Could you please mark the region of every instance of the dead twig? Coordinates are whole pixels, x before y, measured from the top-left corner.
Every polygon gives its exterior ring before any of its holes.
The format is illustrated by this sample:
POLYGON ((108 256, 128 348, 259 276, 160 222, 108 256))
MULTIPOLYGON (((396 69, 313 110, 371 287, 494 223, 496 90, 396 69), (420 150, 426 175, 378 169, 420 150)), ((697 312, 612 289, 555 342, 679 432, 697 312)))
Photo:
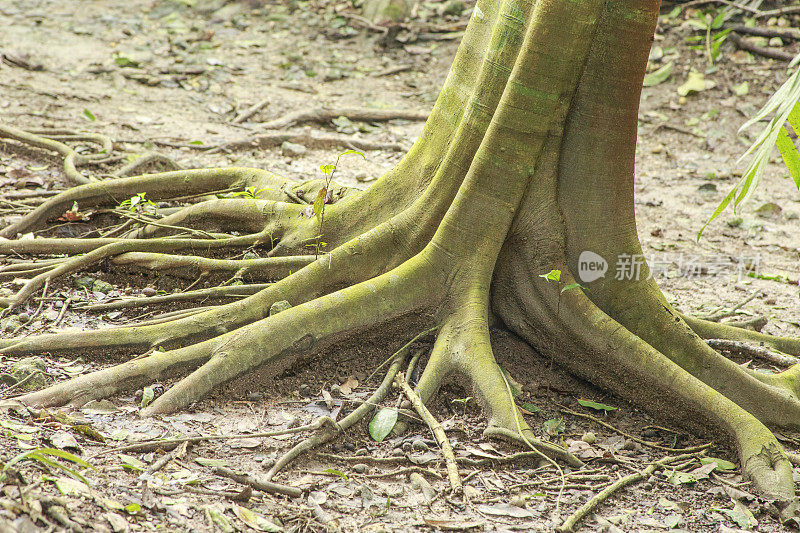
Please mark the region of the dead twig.
POLYGON ((563 522, 556 530, 560 533, 569 533, 574 532, 576 527, 581 520, 588 514, 614 494, 625 487, 641 480, 647 478, 657 470, 670 463, 688 458, 693 458, 697 454, 686 454, 673 457, 668 456, 652 463, 648 467, 643 470, 621 478, 604 489, 590 499, 563 522))
POLYGON ((269 481, 261 479, 255 475, 244 473, 238 473, 225 467, 219 466, 213 469, 215 474, 225 477, 242 484, 247 485, 257 490, 272 494, 282 494, 294 498, 302 496, 302 490, 298 488, 279 484, 269 481))
POLYGON ((765 37, 770 38, 777 37, 783 39, 796 40, 800 40, 800 30, 795 28, 763 27, 755 26, 751 27, 742 25, 725 26, 737 33, 765 37))
POLYGON ((145 472, 147 474, 152 474, 159 471, 171 461, 174 459, 181 459, 185 456, 190 442, 184 442, 179 445, 173 450, 167 453, 149 465, 145 472))
POLYGON ((217 145, 187 145, 169 144, 178 147, 186 147, 203 150, 207 150, 212 153, 228 150, 258 148, 265 149, 283 144, 285 141, 303 145, 312 148, 316 147, 321 148, 340 147, 342 146, 359 150, 377 150, 404 151, 405 147, 398 143, 386 142, 376 142, 360 139, 347 135, 313 135, 302 133, 280 133, 261 134, 230 142, 217 145))
POLYGON ((393 110, 362 108, 314 108, 312 109, 304 109, 290 113, 271 121, 261 124, 264 129, 272 130, 285 128, 293 125, 310 122, 326 123, 339 117, 344 116, 351 120, 366 121, 387 121, 397 119, 419 121, 427 120, 429 113, 397 109, 393 110))
POLYGON ((269 104, 271 98, 267 98, 262 100, 251 106, 234 118, 231 122, 234 124, 239 124, 245 121, 250 118, 261 110, 269 104))
POLYGON ((773 350, 768 347, 745 342, 725 339, 706 339, 705 342, 711 347, 715 349, 748 357, 755 357, 779 366, 788 367, 800 363, 800 358, 773 350))
POLYGON ((402 391, 410 401, 420 417, 427 423, 440 447, 445 461, 448 478, 450 482, 453 493, 460 494, 464 491, 452 447, 441 425, 424 405, 419 397, 408 384, 403 374, 399 372, 395 380, 402 391))
POLYGON ((704 316, 698 316, 698 318, 709 321, 718 322, 722 319, 734 316, 739 309, 756 298, 762 295, 761 290, 756 290, 753 294, 749 295, 746 299, 737 304, 728 311, 722 311, 704 316))
POLYGON ((157 296, 130 298, 114 301, 75 307, 75 309, 90 311, 102 311, 156 305, 181 301, 189 301, 205 299, 232 298, 250 296, 272 285, 270 282, 261 284, 256 284, 221 286, 157 296))
POLYGON ((266 479, 271 479, 283 468, 289 464, 302 454, 330 441, 338 435, 361 420, 377 405, 381 403, 388 393, 395 378, 402 364, 405 360, 413 344, 419 339, 429 334, 432 330, 426 330, 412 339, 402 347, 388 360, 392 363, 389 368, 386 375, 381 383, 371 396, 337 424, 328 418, 333 428, 308 438, 296 445, 277 460, 266 474, 266 479))
POLYGON ((149 452, 161 449, 167 451, 171 450, 183 443, 195 444, 199 442, 251 438, 264 438, 297 433, 317 429, 322 425, 327 417, 324 417, 311 424, 286 429, 269 432, 248 434, 237 434, 211 435, 166 439, 156 439, 118 447, 102 450, 88 457, 92 458, 113 453, 130 452, 149 452))
POLYGON ((786 61, 792 61, 795 56, 794 54, 773 48, 762 47, 733 34, 729 34, 728 38, 737 48, 748 51, 754 54, 777 60, 786 61))
POLYGON ((656 443, 645 440, 625 432, 605 422, 594 416, 588 414, 582 413, 563 407, 562 406, 561 412, 590 420, 627 438, 645 446, 664 451, 682 453, 695 453, 707 449, 714 444, 711 442, 698 446, 683 448, 674 448, 660 445, 656 443))

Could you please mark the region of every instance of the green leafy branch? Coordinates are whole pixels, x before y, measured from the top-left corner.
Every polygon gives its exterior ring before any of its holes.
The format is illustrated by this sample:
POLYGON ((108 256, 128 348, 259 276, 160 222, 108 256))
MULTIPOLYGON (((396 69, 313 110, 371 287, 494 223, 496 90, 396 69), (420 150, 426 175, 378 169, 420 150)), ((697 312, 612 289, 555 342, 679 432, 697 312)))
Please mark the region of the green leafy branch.
POLYGON ((53 448, 38 448, 20 454, 14 457, 5 464, 0 475, 0 480, 4 479, 10 467, 17 463, 24 461, 36 461, 48 467, 62 470, 71 476, 89 486, 89 484, 85 477, 76 471, 53 458, 59 458, 86 468, 94 469, 93 466, 84 460, 68 452, 53 448))
MULTIPOLYGON (((733 202, 734 210, 751 196, 763 175, 774 147, 777 147, 795 185, 800 189, 800 153, 788 130, 790 126, 796 137, 800 132, 800 68, 796 68, 787 80, 772 96, 760 111, 740 127, 740 132, 760 121, 772 116, 767 125, 748 149, 737 161, 738 164, 752 155, 746 170, 739 181, 720 203, 698 234, 698 240, 706 227, 715 219, 733 202)), ((795 67, 800 63, 800 53, 790 64, 790 68, 795 67)))
POLYGON ((315 252, 315 256, 318 257, 320 252, 321 240, 323 232, 325 209, 325 204, 331 202, 332 198, 329 192, 332 181, 340 160, 342 156, 353 154, 359 155, 366 160, 366 157, 364 153, 353 149, 349 149, 337 155, 335 164, 320 165, 320 169, 325 175, 325 186, 319 190, 312 207, 312 213, 319 220, 318 233, 316 239, 315 252))

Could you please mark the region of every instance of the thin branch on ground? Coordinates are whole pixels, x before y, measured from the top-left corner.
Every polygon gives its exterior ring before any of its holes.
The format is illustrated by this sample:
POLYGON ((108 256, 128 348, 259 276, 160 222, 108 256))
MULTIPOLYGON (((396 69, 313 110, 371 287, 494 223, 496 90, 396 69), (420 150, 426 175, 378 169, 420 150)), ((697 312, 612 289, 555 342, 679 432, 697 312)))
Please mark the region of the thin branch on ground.
POLYGON ((754 357, 782 367, 788 367, 800 363, 800 358, 773 350, 768 347, 747 342, 724 339, 706 339, 705 341, 708 345, 717 350, 747 357, 754 357))
POLYGON ((208 435, 166 439, 156 439, 118 447, 102 450, 88 457, 91 458, 115 453, 130 452, 148 452, 160 450, 170 451, 179 445, 185 443, 194 444, 207 441, 219 441, 236 439, 255 438, 265 438, 298 433, 306 431, 312 431, 332 422, 329 417, 323 417, 310 424, 287 429, 261 433, 241 434, 208 435))
POLYGON ((734 25, 732 26, 726 26, 726 28, 731 28, 734 32, 770 38, 777 37, 783 39, 800 40, 800 29, 792 28, 748 26, 742 25, 734 25))
POLYGON ((391 110, 387 109, 353 108, 321 108, 304 109, 290 113, 271 121, 260 124, 264 129, 271 130, 282 129, 294 125, 310 122, 327 123, 343 115, 352 121, 386 121, 398 119, 416 121, 423 121, 427 119, 429 113, 398 109, 391 110))
POLYGON ((461 494, 463 491, 463 486, 461 481, 452 447, 441 425, 422 402, 420 398, 409 385, 402 373, 398 373, 395 380, 402 391, 411 402, 418 414, 426 423, 432 432, 437 442, 440 447, 445 460, 446 468, 453 494, 461 494))
POLYGON ((208 299, 233 298, 250 296, 272 285, 272 283, 263 283, 259 284, 249 284, 220 286, 177 293, 147 297, 130 298, 107 302, 73 307, 77 310, 94 311, 104 311, 116 309, 124 309, 184 301, 190 301, 208 299))
POLYGON ((737 304, 729 310, 717 312, 706 316, 696 316, 698 318, 709 321, 718 322, 725 318, 735 316, 737 311, 756 298, 762 295, 761 290, 756 290, 744 300, 737 304))
POLYGON ((359 150, 373 150, 402 151, 407 150, 401 143, 373 141, 360 139, 347 135, 334 134, 314 135, 303 133, 285 133, 281 132, 260 134, 216 145, 199 145, 181 144, 160 142, 160 144, 176 147, 187 147, 202 150, 208 150, 208 153, 215 153, 240 149, 251 149, 255 148, 266 149, 282 145, 285 141, 303 145, 309 148, 320 148, 343 147, 359 150))
POLYGON ((126 177, 141 174, 140 170, 150 165, 159 165, 163 166, 165 170, 181 170, 182 168, 177 162, 165 155, 154 153, 142 155, 119 169, 112 174, 116 177, 126 177))
POLYGON ((441 481, 443 478, 440 474, 430 469, 423 468, 418 466, 412 466, 398 469, 393 471, 373 474, 364 475, 363 477, 371 479, 377 479, 389 477, 394 477, 416 473, 433 477, 441 481))
POLYGON ((768 58, 777 60, 790 62, 794 59, 795 55, 791 53, 769 47, 762 47, 733 34, 729 34, 728 38, 737 48, 768 58))
POLYGON ((590 420, 627 438, 633 441, 648 447, 664 451, 676 453, 692 453, 701 451, 709 448, 714 444, 711 442, 698 446, 683 448, 674 448, 665 446, 645 440, 625 432, 605 422, 594 416, 585 413, 581 413, 564 407, 562 407, 561 412, 590 420))
POLYGON ((273 98, 269 97, 262 100, 251 106, 236 116, 231 122, 233 124, 239 124, 245 121, 250 118, 257 113, 262 109, 268 105, 273 98))
POLYGON ((151 475, 165 467, 168 463, 174 459, 181 459, 186 455, 188 447, 190 443, 187 441, 179 445, 174 449, 156 460, 148 466, 144 473, 151 475))
POLYGON ((676 461, 695 457, 697 454, 685 454, 678 456, 668 456, 652 463, 648 467, 641 471, 629 475, 622 478, 610 485, 594 496, 578 509, 562 523, 562 525, 555 529, 560 533, 570 533, 575 531, 576 527, 584 517, 617 492, 629 485, 649 477, 657 470, 667 465, 676 461))
POLYGON ((298 488, 271 482, 253 474, 243 473, 239 473, 222 466, 217 466, 212 470, 216 474, 225 477, 242 484, 247 485, 257 490, 272 494, 282 494, 294 498, 300 497, 303 491, 298 488))
POLYGON ((333 429, 319 433, 302 441, 294 446, 275 462, 266 475, 266 479, 271 479, 282 469, 303 454, 330 441, 363 419, 374 407, 382 402, 390 390, 393 382, 399 370, 406 358, 413 343, 423 336, 428 334, 430 330, 416 336, 402 347, 388 360, 392 363, 378 388, 358 407, 339 422, 333 424, 333 429))

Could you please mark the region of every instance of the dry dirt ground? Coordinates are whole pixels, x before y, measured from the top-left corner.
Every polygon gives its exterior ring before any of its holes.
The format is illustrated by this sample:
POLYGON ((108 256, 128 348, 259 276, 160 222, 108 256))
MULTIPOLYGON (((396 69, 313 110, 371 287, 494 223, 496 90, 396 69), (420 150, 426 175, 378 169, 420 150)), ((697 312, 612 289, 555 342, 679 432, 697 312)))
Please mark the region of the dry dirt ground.
MULTIPOLYGON (((346 409, 367 396, 380 379, 369 374, 390 354, 382 340, 396 337, 388 330, 382 339, 357 338, 312 365, 298 365, 272 383, 247 378, 181 414, 150 419, 136 417, 142 391, 68 413, 74 420, 9 410, 0 414, 0 461, 29 450, 49 446, 81 456, 92 468, 54 459, 83 473, 89 485, 74 481, 66 470, 31 459, 16 464, 25 483, 7 472, 0 493, 0 531, 72 530, 77 531, 217 530, 356 531, 454 530, 547 531, 603 487, 671 452, 638 442, 643 439, 669 449, 712 442, 716 435, 691 436, 563 373, 507 333, 495 332, 498 360, 523 387, 518 401, 532 411, 528 421, 543 438, 566 443, 592 470, 566 480, 563 495, 555 469, 531 459, 500 464, 498 458, 520 450, 481 438, 484 421, 469 392, 454 384, 445 388, 432 408, 448 432, 461 463, 468 502, 450 497, 438 449, 427 428, 414 424, 406 435, 375 443, 362 424, 318 455, 305 456, 276 479, 304 491, 297 499, 250 489, 214 472, 219 465, 258 476, 302 435, 256 438, 247 435, 286 428, 346 409), (147 468, 164 456, 164 450, 115 452, 114 448, 156 438, 193 435, 242 436, 198 443, 175 455, 162 469, 151 473, 147 468), (607 413, 577 403, 582 398, 618 408, 607 413), (596 417, 623 433, 562 409, 596 417)), ((187 168, 238 165, 265 168, 299 180, 319 176, 318 165, 332 162, 340 149, 316 138, 322 134, 384 144, 385 150, 367 150, 367 160, 345 159, 337 178, 362 188, 394 164, 420 131, 421 123, 412 121, 364 122, 343 120, 291 127, 307 149, 273 146, 208 154, 202 149, 264 131, 264 123, 289 112, 312 107, 428 110, 436 97, 471 6, 422 2, 414 20, 392 40, 339 13, 356 13, 345 3, 301 2, 5 0, 0 8, 0 121, 26 129, 46 127, 104 133, 115 140, 115 152, 128 156, 156 150, 187 168), (265 107, 239 126, 231 123, 240 112, 265 99, 265 107)), ((659 282, 680 310, 701 315, 732 308, 756 294, 733 319, 767 318, 766 333, 799 336, 800 197, 776 159, 755 196, 739 213, 725 212, 698 243, 695 235, 742 170, 734 164, 747 142, 736 130, 786 78, 785 63, 750 56, 726 42, 716 70, 705 77, 716 86, 683 98, 676 93, 692 68, 702 71, 708 66, 704 53, 688 49, 686 38, 697 33, 683 23, 693 12, 662 20, 654 45, 652 70, 673 62, 670 79, 643 90, 636 185, 639 230, 648 259, 658 262, 659 282)), ((582 525, 586 531, 782 531, 768 505, 753 498, 737 470, 710 470, 694 462, 680 465, 692 477, 666 470, 618 493, 582 525)), ((149 306, 126 312, 61 312, 66 297, 77 303, 118 298, 121 294, 186 287, 189 282, 128 276, 106 270, 81 274, 110 282, 102 291, 81 289, 73 276, 51 289, 52 299, 30 304, 2 322, 4 336, 40 333, 55 327, 99 328, 128 323, 172 310, 149 306)), ((59 159, 51 154, 0 142, 0 197, 6 222, 27 208, 19 194, 41 195, 65 186, 59 159)), ((44 359, 43 381, 51 383, 101 367, 109 362, 53 355, 44 359)), ((13 396, 12 360, 0 358, 0 395, 13 396)), ((717 442, 707 455, 736 461, 730 449, 717 442)), ((788 450, 800 449, 796 435, 781 434, 788 450)), ((797 18, 758 22, 797 26, 797 18)), ((740 360, 768 371, 777 370, 764 362, 740 360)), ((787 42, 783 50, 795 53, 798 45, 787 42)), ((63 225, 60 235, 76 231, 63 225)))

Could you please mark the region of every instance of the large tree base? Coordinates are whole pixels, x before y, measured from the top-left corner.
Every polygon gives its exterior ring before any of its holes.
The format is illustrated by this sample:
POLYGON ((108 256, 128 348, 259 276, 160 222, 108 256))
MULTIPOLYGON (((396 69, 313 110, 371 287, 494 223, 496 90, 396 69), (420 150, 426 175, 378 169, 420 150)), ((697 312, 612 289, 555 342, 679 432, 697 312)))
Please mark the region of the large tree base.
MULTIPOLYGON (((632 171, 638 92, 657 10, 656 2, 540 2, 534 6, 526 2, 479 2, 483 19, 473 18, 448 81, 418 143, 398 166, 365 192, 342 190, 338 201, 327 206, 323 224, 299 201, 316 199, 319 182, 296 187, 269 173, 247 169, 181 171, 89 183, 60 194, 2 232, 0 254, 70 254, 67 258, 9 268, 6 275, 31 277, 17 294, 0 303, 11 310, 59 277, 105 262, 189 276, 218 276, 273 283, 244 299, 157 324, 0 340, 0 355, 120 350, 148 355, 20 397, 20 402, 41 406, 79 405, 159 380, 186 375, 142 411, 146 417, 181 410, 221 385, 258 368, 271 375, 302 357, 311 357, 351 336, 411 316, 430 316, 423 329, 435 329, 435 341, 415 390, 423 401, 430 399, 448 376, 462 376, 483 402, 490 428, 550 455, 576 463, 565 451, 539 443, 516 407, 511 385, 493 356, 488 323, 495 320, 571 372, 650 411, 689 426, 714 432, 737 448, 743 469, 759 492, 794 511, 795 496, 790 462, 767 425, 795 430, 800 425, 799 366, 771 376, 741 368, 709 347, 698 335, 765 342, 786 353, 800 356, 800 341, 761 336, 681 317, 665 300, 644 269, 641 280, 600 279, 581 289, 573 277, 581 251, 590 250, 609 258, 624 254, 641 254, 633 216, 632 171), (93 239, 14 239, 77 205, 81 209, 112 205, 134 193, 158 201, 223 191, 248 191, 251 195, 195 203, 156 220, 134 220, 122 234, 93 239), (263 252, 259 259, 220 258, 248 250, 263 252), (541 275, 558 270, 560 279, 541 275), (278 313, 282 301, 292 306, 278 313)), ((17 141, 30 142, 30 137, 16 134, 17 141)))

